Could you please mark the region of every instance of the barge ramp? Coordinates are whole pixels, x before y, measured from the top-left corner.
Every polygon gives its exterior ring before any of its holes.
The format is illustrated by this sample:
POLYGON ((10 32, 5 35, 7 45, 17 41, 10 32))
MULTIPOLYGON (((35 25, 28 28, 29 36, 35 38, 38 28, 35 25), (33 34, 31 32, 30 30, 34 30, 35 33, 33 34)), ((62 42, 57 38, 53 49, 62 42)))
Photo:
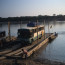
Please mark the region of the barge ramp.
POLYGON ((51 34, 47 33, 45 35, 45 40, 43 36, 42 38, 35 41, 30 45, 25 47, 20 48, 16 50, 12 51, 8 53, 7 52, 5 53, 1 56, 0 55, 0 60, 3 59, 10 58, 8 57, 13 58, 25 58, 25 53, 24 55, 23 53, 22 49, 28 50, 27 51, 27 57, 31 56, 32 54, 42 46, 48 42, 49 42, 49 38, 53 39, 56 38, 57 35, 53 34, 55 33, 49 33, 51 34), (23 54, 23 56, 21 56, 22 54, 23 54))

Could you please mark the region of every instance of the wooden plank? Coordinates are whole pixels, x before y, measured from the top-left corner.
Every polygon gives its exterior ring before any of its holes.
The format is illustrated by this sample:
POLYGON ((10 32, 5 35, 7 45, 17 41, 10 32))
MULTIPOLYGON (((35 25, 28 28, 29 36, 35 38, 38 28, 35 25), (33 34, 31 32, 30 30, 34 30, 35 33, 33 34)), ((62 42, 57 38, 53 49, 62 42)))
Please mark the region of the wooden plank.
POLYGON ((6 58, 5 56, 1 57, 0 56, 0 60, 2 60, 6 58))

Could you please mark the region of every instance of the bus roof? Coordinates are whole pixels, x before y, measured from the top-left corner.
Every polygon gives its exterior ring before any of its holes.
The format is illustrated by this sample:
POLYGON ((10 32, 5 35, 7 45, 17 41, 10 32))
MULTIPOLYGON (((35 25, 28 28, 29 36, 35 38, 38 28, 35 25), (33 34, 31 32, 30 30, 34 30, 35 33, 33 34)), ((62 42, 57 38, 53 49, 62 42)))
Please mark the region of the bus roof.
MULTIPOLYGON (((37 27, 23 27, 21 29, 29 29, 30 31, 31 29, 36 29, 37 27)), ((38 26, 38 29, 39 27, 44 27, 44 25, 40 25, 38 26)), ((19 30, 20 30, 20 29, 19 30)))

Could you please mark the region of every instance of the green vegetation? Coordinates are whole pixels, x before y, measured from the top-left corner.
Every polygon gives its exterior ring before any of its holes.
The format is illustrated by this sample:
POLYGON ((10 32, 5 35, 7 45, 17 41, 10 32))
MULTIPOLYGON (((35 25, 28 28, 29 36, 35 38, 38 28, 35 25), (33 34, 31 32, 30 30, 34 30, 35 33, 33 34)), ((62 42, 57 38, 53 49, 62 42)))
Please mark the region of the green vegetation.
POLYGON ((12 21, 10 22, 15 21, 13 22, 17 21, 15 22, 24 21, 36 21, 37 20, 42 21, 46 20, 47 21, 54 21, 52 20, 61 21, 65 21, 65 15, 59 15, 55 16, 55 14, 52 16, 47 16, 49 15, 41 16, 43 15, 35 16, 26 16, 16 17, 12 17, 4 18, 0 17, 0 22, 12 21))

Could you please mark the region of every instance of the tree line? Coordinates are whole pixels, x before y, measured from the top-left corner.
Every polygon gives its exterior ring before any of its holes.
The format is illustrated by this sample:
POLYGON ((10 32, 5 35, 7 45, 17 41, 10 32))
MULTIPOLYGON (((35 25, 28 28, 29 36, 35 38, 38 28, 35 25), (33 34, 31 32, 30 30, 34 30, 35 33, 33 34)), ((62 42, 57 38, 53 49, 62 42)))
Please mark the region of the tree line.
POLYGON ((12 21, 16 22, 23 21, 38 21, 36 20, 42 21, 46 20, 47 21, 55 21, 53 20, 58 21, 65 21, 65 15, 63 15, 51 16, 46 15, 44 16, 40 15, 38 16, 26 16, 16 17, 12 17, 4 18, 0 17, 0 22, 4 22, 11 21, 12 23, 12 21))

